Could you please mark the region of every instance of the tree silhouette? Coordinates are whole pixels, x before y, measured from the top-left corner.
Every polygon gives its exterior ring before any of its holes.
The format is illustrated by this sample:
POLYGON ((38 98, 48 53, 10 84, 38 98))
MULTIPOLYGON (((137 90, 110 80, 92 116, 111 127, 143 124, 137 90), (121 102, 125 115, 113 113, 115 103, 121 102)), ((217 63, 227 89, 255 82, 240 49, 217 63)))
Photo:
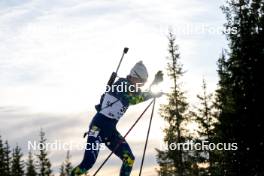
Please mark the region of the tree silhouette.
POLYGON ((5 145, 3 149, 4 149, 4 172, 5 176, 11 176, 10 170, 11 164, 11 160, 10 156, 11 150, 10 152, 10 147, 7 140, 5 141, 5 145))
POLYGON ((191 165, 190 161, 187 154, 180 148, 173 150, 169 147, 170 144, 175 143, 182 143, 186 141, 186 139, 183 134, 184 130, 183 127, 183 123, 187 118, 187 110, 188 104, 185 97, 184 93, 181 89, 181 84, 180 79, 184 73, 182 69, 182 64, 179 62, 180 56, 178 49, 178 45, 176 45, 176 40, 175 35, 170 31, 168 37, 169 43, 168 48, 169 56, 166 58, 169 60, 168 67, 168 76, 173 80, 173 85, 171 89, 172 93, 168 94, 168 104, 161 106, 161 116, 164 118, 168 125, 164 130, 165 134, 164 141, 168 147, 165 151, 157 150, 158 153, 157 158, 160 167, 158 171, 159 175, 164 176, 170 175, 181 176, 190 173, 191 165))
POLYGON ((37 176, 37 174, 35 164, 32 153, 30 150, 28 154, 28 159, 26 165, 26 174, 24 175, 29 176, 37 176))
POLYGON ((5 171, 4 164, 4 149, 3 146, 4 148, 3 143, 1 136, 0 137, 0 176, 4 176, 5 171))
POLYGON ((46 147, 46 145, 45 145, 47 140, 45 136, 45 134, 42 130, 41 128, 40 135, 40 140, 39 144, 40 143, 42 147, 39 152, 39 154, 37 154, 38 162, 38 175, 41 176, 50 176, 52 173, 51 166, 51 162, 49 161, 48 154, 46 147))
POLYGON ((219 67, 218 71, 220 79, 219 84, 219 89, 217 90, 218 104, 220 110, 220 114, 219 118, 220 124, 217 131, 217 135, 221 138, 222 142, 238 144, 238 150, 232 151, 225 151, 221 162, 220 163, 222 171, 224 171, 223 175, 264 175, 263 160, 264 153, 263 148, 263 134, 262 130, 264 126, 262 102, 264 98, 264 80, 263 78, 264 54, 263 50, 264 46, 264 2, 260 0, 240 0, 236 1, 229 1, 223 9, 227 19, 226 27, 227 31, 236 28, 237 33, 228 33, 227 36, 229 43, 230 52, 225 56, 219 59, 219 67))
POLYGON ((70 176, 72 169, 73 168, 71 163, 70 160, 70 153, 71 152, 67 151, 66 157, 64 162, 61 164, 60 169, 60 176, 70 176))
MULTIPOLYGON (((208 143, 212 143, 216 142, 215 139, 215 127, 218 121, 217 120, 218 116, 218 112, 216 108, 212 93, 208 93, 207 86, 205 79, 203 79, 202 84, 202 93, 197 95, 198 101, 199 99, 199 103, 198 107, 195 107, 195 112, 192 112, 192 116, 193 116, 196 123, 198 123, 199 127, 198 132, 197 130, 198 135, 198 139, 194 141, 197 142, 201 143, 203 141, 208 141, 208 143)), ((195 151, 196 153, 194 160, 196 160, 197 164, 201 163, 206 164, 208 164, 208 167, 203 167, 199 168, 197 165, 197 168, 199 175, 218 175, 216 174, 218 173, 213 171, 216 165, 217 168, 217 165, 215 161, 214 163, 215 157, 215 151, 206 150, 204 151, 195 151)))
POLYGON ((18 146, 16 146, 12 153, 11 169, 11 175, 14 176, 24 176, 24 172, 23 167, 24 169, 24 164, 22 158, 23 154, 21 152, 21 148, 18 146))

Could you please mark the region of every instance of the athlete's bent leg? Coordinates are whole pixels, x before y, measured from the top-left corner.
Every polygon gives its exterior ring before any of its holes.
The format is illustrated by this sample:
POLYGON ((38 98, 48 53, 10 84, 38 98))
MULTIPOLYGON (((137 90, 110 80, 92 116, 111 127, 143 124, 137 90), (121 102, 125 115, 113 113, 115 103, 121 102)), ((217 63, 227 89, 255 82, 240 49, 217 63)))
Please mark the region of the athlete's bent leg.
POLYGON ((104 139, 103 142, 105 142, 106 146, 118 156, 123 162, 120 172, 120 176, 130 176, 135 159, 135 158, 130 148, 130 147, 123 137, 119 133, 118 131, 115 131, 113 135, 108 139, 104 139), (116 146, 119 145, 118 147, 116 146))
POLYGON ((81 163, 76 167, 72 170, 71 176, 78 176, 86 173, 94 164, 96 160, 100 149, 101 137, 99 136, 100 130, 98 127, 93 125, 90 129, 89 129, 87 142, 85 151, 83 159, 81 163))

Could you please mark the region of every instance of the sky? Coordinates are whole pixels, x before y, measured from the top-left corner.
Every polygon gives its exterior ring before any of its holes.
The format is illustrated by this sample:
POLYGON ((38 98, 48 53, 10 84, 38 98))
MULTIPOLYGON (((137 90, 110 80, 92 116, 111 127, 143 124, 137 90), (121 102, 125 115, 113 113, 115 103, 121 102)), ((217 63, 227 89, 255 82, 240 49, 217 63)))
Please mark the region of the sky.
MULTIPOLYGON (((165 71, 165 81, 161 86, 164 91, 169 91, 169 79, 166 75, 168 36, 169 29, 175 33, 184 70, 186 71, 182 79, 182 86, 191 105, 196 105, 196 94, 201 91, 202 78, 206 78, 210 92, 214 91, 217 85, 216 63, 223 48, 227 47, 225 36, 221 33, 225 18, 219 7, 224 4, 224 0, 190 0, 186 1, 174 0, 111 0, 44 0, 0 0, 0 129, 0 133, 3 139, 8 139, 11 146, 20 145, 24 154, 28 153, 27 146, 29 141, 38 140, 40 128, 44 129, 49 142, 60 141, 67 143, 71 141, 80 145, 86 143, 81 134, 88 129, 89 122, 95 113, 94 105, 98 102, 112 71, 116 69, 124 47, 130 47, 129 52, 125 57, 118 74, 122 77, 126 76, 134 64, 140 60, 147 66, 151 80, 157 70, 165 71)), ((158 112, 158 105, 166 102, 166 96, 158 100, 145 161, 144 176, 151 176, 156 174, 155 148, 160 148, 163 135, 162 130, 165 124, 158 112)), ((148 119, 150 112, 148 112, 132 132, 127 139, 137 159, 132 175, 137 175, 143 148, 148 119)), ((118 124, 118 128, 123 135, 135 119, 149 102, 145 102, 130 108, 118 124)), ((116 157, 112 157, 99 175, 117 175, 121 162, 116 157)), ((49 151, 55 173, 64 159, 66 151, 53 151, 49 151)), ((75 166, 82 158, 82 150, 73 150, 71 160, 75 166)), ((96 167, 108 153, 108 151, 101 151, 96 167)))

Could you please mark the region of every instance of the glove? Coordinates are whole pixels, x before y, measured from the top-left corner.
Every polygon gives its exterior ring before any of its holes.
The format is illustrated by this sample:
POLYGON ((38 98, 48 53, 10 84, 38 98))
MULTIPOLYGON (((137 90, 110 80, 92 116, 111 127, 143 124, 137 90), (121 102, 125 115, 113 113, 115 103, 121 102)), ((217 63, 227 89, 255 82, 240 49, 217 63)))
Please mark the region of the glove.
POLYGON ((157 84, 158 84, 163 81, 163 75, 162 71, 158 71, 155 76, 154 81, 153 79, 152 85, 157 84))
POLYGON ((160 93, 153 94, 154 99, 155 98, 158 98, 162 96, 164 93, 162 92, 158 92, 160 93))

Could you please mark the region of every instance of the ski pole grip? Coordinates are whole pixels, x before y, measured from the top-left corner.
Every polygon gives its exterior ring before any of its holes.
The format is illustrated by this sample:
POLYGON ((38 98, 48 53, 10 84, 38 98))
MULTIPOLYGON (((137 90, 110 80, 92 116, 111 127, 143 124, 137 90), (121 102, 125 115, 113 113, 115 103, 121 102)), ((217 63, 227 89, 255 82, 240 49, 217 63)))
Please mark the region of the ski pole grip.
POLYGON ((127 54, 126 53, 128 52, 129 48, 125 47, 123 51, 123 53, 127 54))

